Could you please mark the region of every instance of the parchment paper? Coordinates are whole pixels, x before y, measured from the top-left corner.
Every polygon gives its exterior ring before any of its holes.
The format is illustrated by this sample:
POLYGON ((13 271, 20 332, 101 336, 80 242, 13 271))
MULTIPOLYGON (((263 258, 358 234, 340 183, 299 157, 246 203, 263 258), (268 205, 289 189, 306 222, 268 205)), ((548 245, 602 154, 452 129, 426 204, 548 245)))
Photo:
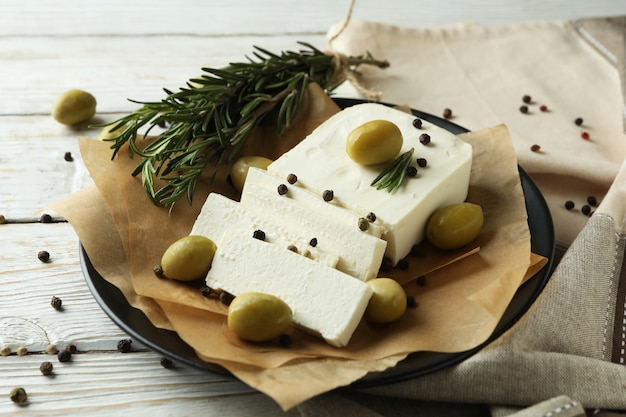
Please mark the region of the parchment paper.
MULTIPOLYGON (((482 205, 485 216, 485 226, 477 241, 462 251, 446 253, 425 248, 423 255, 409 259, 409 271, 393 270, 385 274, 405 283, 406 292, 415 297, 419 307, 407 311, 404 317, 390 325, 378 326, 362 322, 347 347, 340 349, 329 346, 320 339, 295 329, 290 330, 293 342, 287 349, 275 343, 255 344, 239 341, 224 325, 227 308, 215 299, 202 296, 198 290, 202 282, 183 283, 155 277, 153 268, 169 244, 188 233, 208 193, 212 190, 237 200, 237 192, 225 181, 229 166, 224 166, 213 184, 206 180, 197 187, 193 206, 181 201, 170 210, 153 205, 144 192, 139 179, 130 175, 138 161, 122 151, 113 162, 109 143, 88 139, 79 139, 81 154, 96 184, 56 204, 52 208, 71 221, 93 264, 103 277, 120 288, 132 305, 141 309, 156 326, 175 330, 204 360, 219 364, 247 383, 271 396, 282 408, 287 409, 322 392, 351 383, 369 372, 380 371, 394 365, 409 353, 419 351, 458 352, 476 347, 490 336, 517 289, 527 275, 544 264, 546 260, 532 255, 524 201, 514 152, 506 126, 499 126, 463 135, 462 139, 472 144, 474 155, 468 200, 482 205), (414 278, 427 273, 426 285, 416 285, 414 278), (294 388, 294 381, 309 381, 294 388)), ((312 86, 294 129, 278 139, 269 129, 261 129, 248 143, 245 152, 275 158, 307 135, 316 126, 339 109, 318 87, 312 86)))

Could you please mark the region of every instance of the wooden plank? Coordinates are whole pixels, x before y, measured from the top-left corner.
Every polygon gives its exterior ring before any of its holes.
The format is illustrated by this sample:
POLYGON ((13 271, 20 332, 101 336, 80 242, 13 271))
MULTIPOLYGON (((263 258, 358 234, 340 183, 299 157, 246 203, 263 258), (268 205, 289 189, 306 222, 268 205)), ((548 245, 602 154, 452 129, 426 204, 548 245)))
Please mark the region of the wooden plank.
POLYGON ((0 206, 0 214, 12 219, 34 217, 37 210, 92 183, 90 176, 81 160, 76 135, 81 134, 97 136, 97 132, 77 131, 58 124, 48 116, 0 116, 0 142, 3 146, 3 151, 0 157, 0 206), (65 160, 65 152, 70 152, 74 161, 69 162, 65 160))
POLYGON ((5 396, 0 402, 0 414, 4 415, 13 413, 34 416, 61 416, 74 415, 107 416, 119 414, 130 415, 181 415, 188 416, 203 415, 243 416, 252 415, 261 417, 272 416, 299 416, 296 410, 285 413, 269 398, 233 378, 185 367, 176 364, 167 370, 160 365, 160 356, 151 352, 116 353, 102 353, 92 352, 73 355, 71 362, 59 363, 54 356, 43 354, 32 354, 21 356, 0 357, 0 366, 3 376, 0 380, 0 390, 5 396), (15 387, 23 387, 30 396, 27 405, 20 407, 8 401, 8 393, 15 387), (43 361, 50 361, 53 365, 53 376, 43 376, 38 369, 43 361))
POLYGON ((117 341, 129 337, 109 319, 96 302, 85 283, 79 260, 79 241, 71 226, 66 223, 51 224, 8 224, 0 225, 3 247, 0 256, 0 280, 4 296, 0 297, 0 345, 10 346, 14 352, 21 345, 34 352, 42 352, 50 342, 62 348, 71 343, 83 351, 98 350, 117 350, 117 341), (63 311, 56 311, 50 304, 53 295, 63 300, 63 311), (36 257, 41 250, 49 251, 50 261, 44 264, 36 257))
POLYGON ((255 44, 274 52, 300 49, 297 41, 309 42, 323 49, 326 45, 326 40, 322 35, 300 37, 282 36, 261 38, 247 36, 223 38, 209 38, 194 36, 155 36, 130 37, 122 36, 98 36, 52 37, 43 42, 41 38, 24 37, 20 38, 0 37, 0 66, 8 76, 0 78, 0 90, 3 98, 0 102, 0 115, 49 115, 55 98, 65 91, 74 88, 84 89, 96 96, 98 114, 131 111, 139 107, 127 99, 144 101, 159 100, 164 97, 163 88, 175 90, 185 86, 186 81, 201 74, 201 67, 221 67, 231 62, 245 61, 255 44), (26 91, 28 99, 24 99, 26 91))
MULTIPOLYGON (((225 2, 196 0, 179 3, 162 0, 156 1, 142 0, 130 2, 119 0, 86 3, 79 0, 58 0, 42 2, 35 0, 23 0, 19 2, 1 2, 0 7, 0 36, 32 35, 41 36, 63 36, 89 34, 104 34, 129 35, 163 33, 175 35, 186 34, 220 37, 245 34, 259 37, 287 34, 324 33, 332 25, 342 21, 348 9, 349 1, 320 0, 313 2, 297 2, 285 0, 255 1, 236 0, 225 2)), ((626 6, 621 2, 610 0, 598 0, 591 2, 585 0, 567 1, 534 1, 504 0, 496 2, 488 0, 447 0, 445 6, 439 1, 426 0, 417 2, 402 0, 387 1, 371 0, 357 0, 353 15, 355 19, 371 20, 407 26, 434 26, 465 21, 492 24, 541 19, 570 19, 582 16, 604 16, 624 14, 626 6)))

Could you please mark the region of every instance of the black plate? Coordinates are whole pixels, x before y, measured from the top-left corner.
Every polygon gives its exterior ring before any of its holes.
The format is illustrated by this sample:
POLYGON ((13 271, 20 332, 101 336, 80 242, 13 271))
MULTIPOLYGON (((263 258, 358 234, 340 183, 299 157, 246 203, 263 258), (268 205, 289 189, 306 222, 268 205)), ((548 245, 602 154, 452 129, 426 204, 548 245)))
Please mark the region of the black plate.
MULTIPOLYGON (((419 352, 412 354, 393 368, 379 373, 373 373, 354 383, 350 387, 362 388, 390 383, 417 377, 451 366, 473 355, 508 329, 525 313, 543 289, 551 274, 555 244, 552 218, 543 196, 528 175, 520 168, 521 183, 525 196, 533 252, 549 259, 548 263, 534 276, 525 283, 516 293, 492 335, 486 342, 471 350, 458 353, 445 353, 419 352)), ((227 371, 220 366, 208 363, 198 358, 193 349, 182 340, 175 332, 156 328, 141 311, 130 306, 118 288, 109 283, 95 270, 81 244, 80 251, 81 266, 88 286, 100 306, 111 319, 133 338, 153 350, 177 362, 204 370, 230 375, 227 371)), ((465 133, 467 130, 447 120, 412 109, 414 115, 439 126, 455 134, 465 133)), ((364 102, 360 100, 336 98, 336 103, 342 108, 364 102)))

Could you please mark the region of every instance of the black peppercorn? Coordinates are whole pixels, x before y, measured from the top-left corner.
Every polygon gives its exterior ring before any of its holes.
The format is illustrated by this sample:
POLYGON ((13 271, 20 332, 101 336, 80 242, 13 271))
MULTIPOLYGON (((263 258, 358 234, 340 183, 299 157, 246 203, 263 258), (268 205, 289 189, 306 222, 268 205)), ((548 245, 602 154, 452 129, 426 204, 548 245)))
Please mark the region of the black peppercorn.
POLYGON ((46 213, 41 215, 40 220, 41 223, 52 223, 53 220, 51 215, 46 213))
POLYGON ((263 241, 264 241, 266 236, 264 232, 262 230, 258 229, 253 232, 253 238, 263 241))
POLYGON ((521 105, 519 109, 521 113, 525 114, 528 113, 528 106, 524 105, 521 105))
POLYGON ((411 255, 415 256, 420 257, 424 255, 423 251, 420 247, 419 245, 413 245, 410 252, 411 254, 411 255))
POLYGON ((62 308, 62 300, 59 298, 55 296, 53 296, 51 300, 51 305, 54 309, 59 310, 63 309, 62 308))
POLYGON ((288 250, 293 252, 298 253, 298 248, 294 245, 292 244, 287 247, 288 250))
POLYGON ((423 134, 421 134, 419 138, 420 143, 424 145, 428 145, 429 144, 431 139, 429 135, 425 133, 423 134))
POLYGON ((393 266, 393 264, 390 258, 386 257, 383 257, 383 261, 382 259, 380 270, 383 271, 389 271, 393 266))
POLYGON ((406 298, 407 302, 407 308, 416 308, 418 304, 414 296, 410 295, 409 294, 406 298))
POLYGON ((309 241, 309 245, 313 247, 316 247, 318 243, 318 242, 317 238, 313 238, 309 241))
POLYGON ((398 261, 397 265, 398 269, 403 270, 407 270, 409 267, 409 263, 407 259, 402 259, 398 261))
POLYGON ((530 149, 531 149, 532 152, 539 152, 541 150, 541 146, 537 144, 533 144, 530 149))
POLYGON ((164 276, 164 272, 162 266, 159 264, 158 264, 153 267, 153 271, 155 275, 156 276, 160 278, 164 276))
POLYGON ((452 110, 448 108, 445 108, 443 112, 443 117, 446 119, 448 119, 452 117, 452 110))
POLYGON ((48 376, 52 374, 53 370, 53 365, 51 362, 47 361, 43 362, 42 362, 39 369, 42 374, 48 376))
POLYGON ((24 404, 27 402, 28 396, 24 388, 20 387, 18 387, 13 389, 10 393, 10 398, 13 403, 18 404, 24 404))
POLYGON ((408 166, 406 169, 406 175, 409 177, 413 177, 417 176, 417 168, 414 166, 408 166))
POLYGON ((5 224, 6 222, 6 217, 4 215, 0 214, 0 224, 5 224))
POLYGON ((334 196, 334 194, 333 190, 325 190, 323 193, 323 197, 324 201, 328 202, 333 200, 334 196))
POLYGON ((361 231, 364 231, 368 230, 369 226, 369 222, 367 219, 363 218, 359 218, 357 223, 358 227, 361 231))
POLYGON ((412 123, 415 128, 420 129, 422 128, 422 120, 418 118, 415 118, 412 123))
POLYGON ((569 200, 567 200, 564 205, 564 207, 568 210, 570 210, 574 208, 575 207, 575 203, 573 201, 569 200))
POLYGON ((587 199, 588 204, 591 206, 597 206, 598 202, 595 196, 588 196, 587 199))
POLYGON ((424 275, 420 275, 416 280, 416 284, 419 286, 425 286, 426 284, 426 276, 424 275))
POLYGON ((577 126, 581 126, 583 123, 583 119, 579 117, 575 119, 574 122, 577 126))
POLYGON ((278 342, 280 346, 285 347, 289 347, 292 343, 292 337, 287 334, 281 334, 278 339, 278 342))
POLYGON ((71 152, 67 151, 69 152, 65 152, 64 156, 64 160, 68 162, 74 161, 73 160, 73 158, 71 152))
POLYGON ((296 175, 292 173, 287 176, 287 180, 289 184, 295 184, 297 181, 297 177, 296 175))
POLYGON ((427 160, 424 158, 418 158, 417 157, 416 162, 418 166, 419 167, 423 168, 427 166, 427 160))
POLYGON ((288 191, 288 189, 286 185, 285 184, 281 184, 277 187, 277 191, 279 195, 285 195, 288 191))
POLYGON ((38 258, 41 262, 45 263, 49 262, 50 258, 50 254, 48 251, 42 250, 43 251, 39 251, 37 256, 38 258))
POLYGON ((57 357, 58 361, 61 362, 68 362, 70 361, 72 357, 72 353, 68 350, 62 350, 58 352, 57 357))
POLYGON ((206 297, 210 297, 213 293, 213 292, 212 288, 206 285, 205 285, 200 288, 200 292, 202 296, 206 297))
POLYGON ((161 358, 160 363, 160 365, 164 368, 168 369, 173 367, 173 361, 167 358, 161 358))
POLYGON ((369 222, 374 223, 376 221, 377 217, 375 213, 371 212, 369 212, 366 216, 366 218, 369 222))
POLYGON ((130 339, 123 339, 117 342, 117 350, 123 353, 127 353, 131 351, 132 340, 130 339))
POLYGON ((522 97, 522 101, 527 104, 531 103, 532 101, 532 99, 530 95, 525 95, 522 97))
POLYGON ((219 296, 219 300, 225 305, 227 305, 227 306, 231 304, 234 298, 235 297, 231 294, 227 292, 221 292, 219 296))
POLYGON ((588 205, 583 205, 581 208, 581 212, 585 215, 590 215, 591 213, 591 207, 588 205))

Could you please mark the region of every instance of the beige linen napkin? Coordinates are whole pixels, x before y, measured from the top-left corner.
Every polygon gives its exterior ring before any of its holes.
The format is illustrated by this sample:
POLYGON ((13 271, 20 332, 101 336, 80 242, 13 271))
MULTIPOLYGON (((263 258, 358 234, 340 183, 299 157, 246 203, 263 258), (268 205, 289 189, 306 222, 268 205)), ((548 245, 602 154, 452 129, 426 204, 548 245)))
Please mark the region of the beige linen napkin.
POLYGON ((614 410, 626 411, 626 274, 624 254, 626 243, 626 165, 623 161, 626 145, 623 130, 620 72, 605 56, 612 47, 619 59, 624 56, 624 19, 600 19, 581 22, 546 22, 491 28, 468 25, 437 29, 410 29, 353 21, 333 46, 343 53, 367 50, 392 62, 388 73, 369 72, 364 78, 370 87, 383 92, 385 101, 407 102, 414 107, 439 115, 446 106, 457 116, 452 120, 471 129, 503 121, 511 128, 520 163, 533 176, 548 199, 562 244, 570 246, 538 300, 514 327, 477 354, 458 365, 415 379, 358 391, 337 391, 299 405, 302 416, 494 416, 584 416, 586 411, 600 416, 623 415, 614 410), (591 193, 604 200, 589 218, 581 214, 580 207, 591 193), (519 112, 524 93, 534 97, 527 114, 519 112), (562 208, 565 198, 576 202, 579 210, 567 211, 562 208), (529 150, 533 143, 541 144, 542 152, 536 153, 529 150), (577 116, 586 119, 581 128, 572 122, 577 116), (580 138, 580 130, 590 132, 591 141, 580 138), (543 103, 549 107, 547 113, 538 109, 543 103), (610 41, 605 47, 598 39, 610 41))

